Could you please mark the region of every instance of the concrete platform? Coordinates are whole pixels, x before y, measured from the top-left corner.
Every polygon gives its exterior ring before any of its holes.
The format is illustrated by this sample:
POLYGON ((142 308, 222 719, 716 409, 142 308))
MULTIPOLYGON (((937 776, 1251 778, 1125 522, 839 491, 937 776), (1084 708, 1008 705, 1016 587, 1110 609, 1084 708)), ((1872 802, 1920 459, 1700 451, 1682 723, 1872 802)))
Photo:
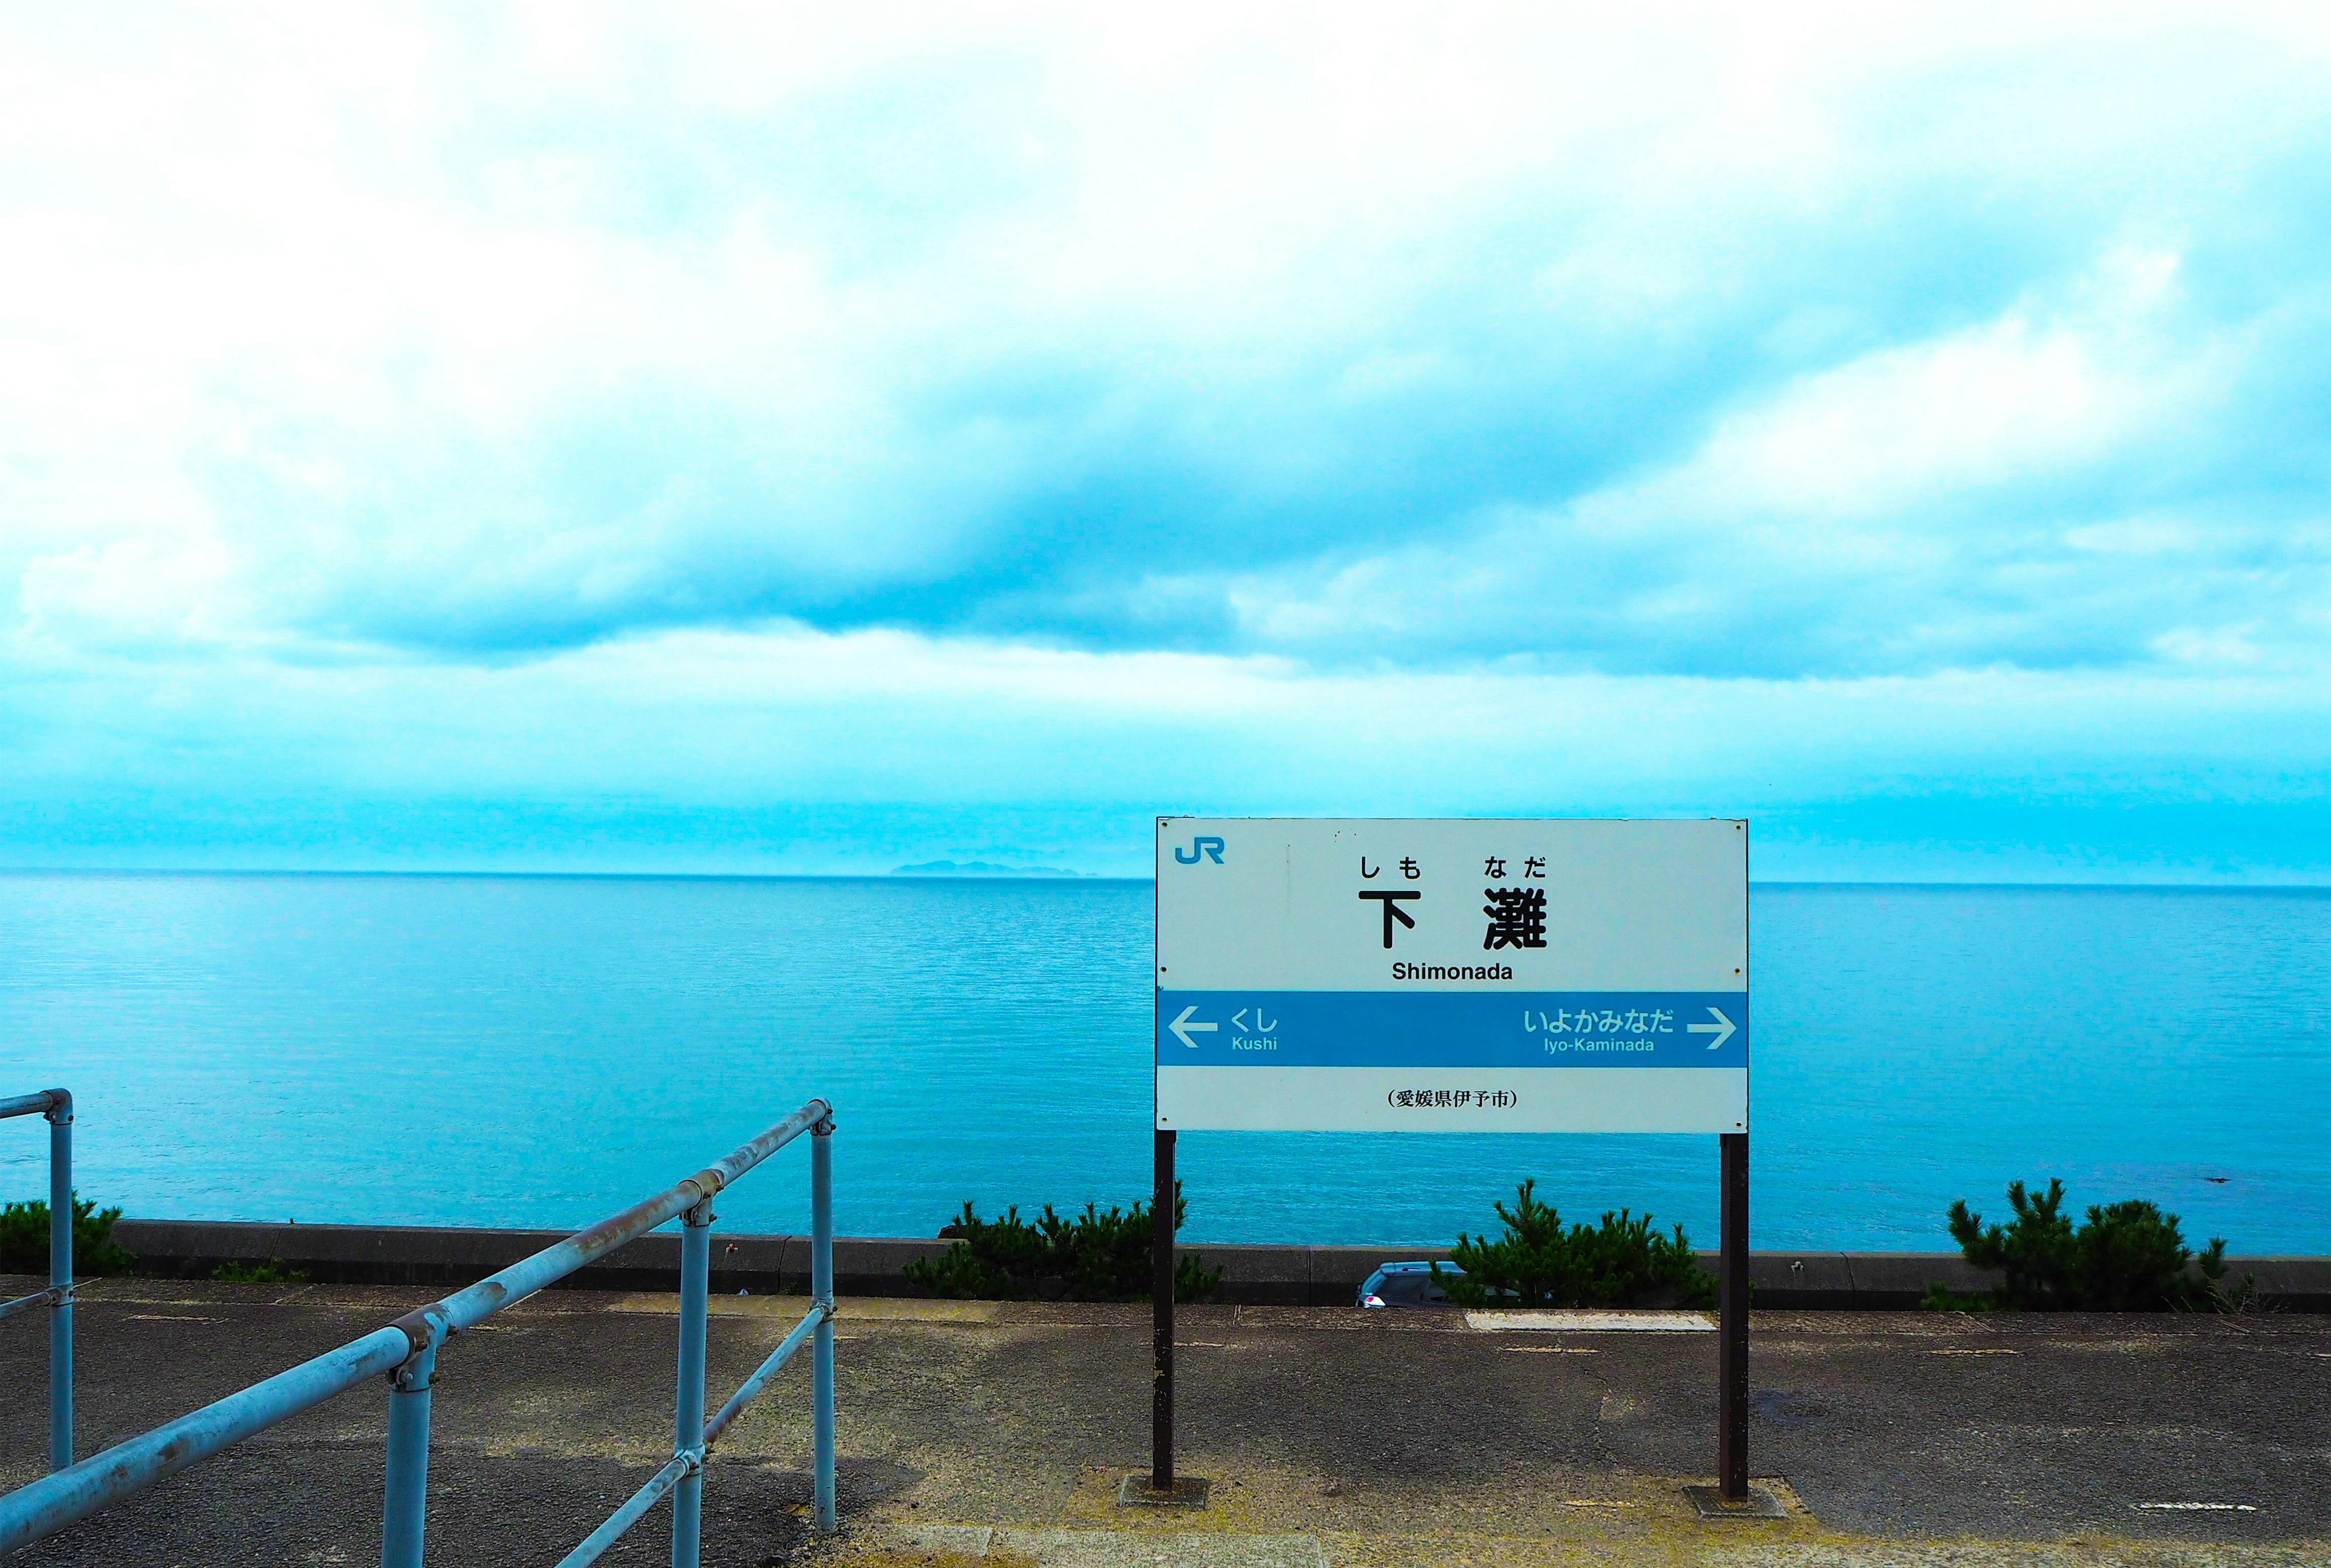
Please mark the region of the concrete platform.
MULTIPOLYGON (((1681 1487, 1711 1479, 1716 1346, 1709 1334, 1476 1332, 1460 1314, 1258 1307, 1186 1308, 1182 1331, 1183 1468, 1213 1482, 1204 1513, 1118 1509, 1117 1482, 1146 1462, 1147 1309, 869 1299, 845 1303, 840 1329, 844 1540, 821 1546, 806 1538, 807 1368, 791 1369, 713 1457, 707 1487, 708 1564, 861 1563, 2331 1563, 2331 1320, 2307 1316, 2070 1317, 1759 1312, 1755 1320, 1753 1468, 1789 1507, 1784 1519, 1699 1521, 1681 1487)), ((674 1298, 665 1294, 546 1292, 446 1349, 437 1383, 430 1562, 552 1563, 668 1452, 674 1298)), ((22 1554, 25 1564, 365 1563, 376 1560, 385 1390, 352 1392, 22 1554)), ((431 1294, 410 1288, 113 1280, 91 1285, 80 1310, 84 1453, 374 1327, 431 1294)), ((21 1484, 40 1468, 44 1336, 36 1319, 0 1324, 0 1483, 21 1484)), ((728 1296, 716 1300, 711 1383, 723 1398, 799 1312, 798 1298, 728 1296)), ((659 1510, 609 1562, 663 1562, 659 1510)))

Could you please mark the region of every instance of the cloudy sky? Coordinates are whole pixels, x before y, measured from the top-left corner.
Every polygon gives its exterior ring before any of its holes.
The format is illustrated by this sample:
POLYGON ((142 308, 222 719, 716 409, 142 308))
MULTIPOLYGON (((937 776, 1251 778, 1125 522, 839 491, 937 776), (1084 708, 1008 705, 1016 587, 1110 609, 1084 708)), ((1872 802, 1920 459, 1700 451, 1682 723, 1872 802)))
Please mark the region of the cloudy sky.
POLYGON ((0 28, 0 860, 10 863, 827 870, 946 857, 1138 870, 1151 813, 1750 814, 1766 876, 2331 881, 2331 11, 2297 5, 1356 7, 14 7, 0 28))

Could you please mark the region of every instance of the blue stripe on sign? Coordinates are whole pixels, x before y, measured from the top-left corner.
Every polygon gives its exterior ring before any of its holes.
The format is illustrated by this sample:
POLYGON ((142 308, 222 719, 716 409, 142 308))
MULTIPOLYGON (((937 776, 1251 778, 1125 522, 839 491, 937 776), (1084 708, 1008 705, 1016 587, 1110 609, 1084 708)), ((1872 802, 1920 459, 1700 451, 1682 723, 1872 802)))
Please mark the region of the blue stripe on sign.
POLYGON ((1745 1068, 1747 1063, 1747 1012, 1746 993, 1161 992, 1157 993, 1156 1061, 1160 1066, 1745 1068))

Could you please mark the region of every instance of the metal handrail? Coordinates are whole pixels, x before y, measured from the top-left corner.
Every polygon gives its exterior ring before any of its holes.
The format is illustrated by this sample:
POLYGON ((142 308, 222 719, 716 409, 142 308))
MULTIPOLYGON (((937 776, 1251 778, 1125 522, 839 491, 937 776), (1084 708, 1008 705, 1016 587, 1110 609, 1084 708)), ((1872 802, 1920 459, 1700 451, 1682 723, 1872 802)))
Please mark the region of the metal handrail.
POLYGON ((49 1360, 51 1468, 53 1472, 71 1466, 73 1449, 72 1367, 73 1222, 71 1162, 72 1098, 64 1088, 53 1088, 0 1100, 0 1119, 41 1113, 50 1122, 50 1285, 47 1289, 0 1304, 0 1319, 44 1304, 51 1311, 49 1360))
POLYGON ((679 1392, 672 1460, 564 1561, 562 1568, 591 1563, 667 1492, 674 1494, 672 1562, 676 1568, 695 1568, 700 1545, 702 1466, 707 1449, 807 1337, 813 1337, 813 1478, 816 1526, 823 1533, 835 1528, 831 1165, 832 1107, 816 1098, 721 1160, 655 1196, 371 1333, 0 1497, 0 1556, 90 1515, 378 1374, 391 1383, 382 1549, 383 1568, 418 1568, 423 1562, 431 1389, 436 1355, 442 1342, 672 1219, 681 1221, 679 1392), (703 1417, 704 1367, 713 1196, 804 1131, 812 1134, 813 1252, 810 1311, 709 1425, 703 1417))

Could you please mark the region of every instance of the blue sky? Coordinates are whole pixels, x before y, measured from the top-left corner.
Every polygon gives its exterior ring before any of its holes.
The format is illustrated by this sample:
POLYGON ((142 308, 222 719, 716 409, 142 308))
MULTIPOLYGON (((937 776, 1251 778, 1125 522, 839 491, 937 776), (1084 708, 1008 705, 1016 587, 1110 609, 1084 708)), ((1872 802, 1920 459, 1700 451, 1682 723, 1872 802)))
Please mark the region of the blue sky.
POLYGON ((1353 6, 1098 14, 1090 7, 72 9, 0 25, 0 863, 836 871, 947 856, 1138 870, 1152 813, 1751 814, 1770 877, 2288 880, 2331 879, 2331 23, 2318 7, 1529 6, 1441 15, 1353 6))

